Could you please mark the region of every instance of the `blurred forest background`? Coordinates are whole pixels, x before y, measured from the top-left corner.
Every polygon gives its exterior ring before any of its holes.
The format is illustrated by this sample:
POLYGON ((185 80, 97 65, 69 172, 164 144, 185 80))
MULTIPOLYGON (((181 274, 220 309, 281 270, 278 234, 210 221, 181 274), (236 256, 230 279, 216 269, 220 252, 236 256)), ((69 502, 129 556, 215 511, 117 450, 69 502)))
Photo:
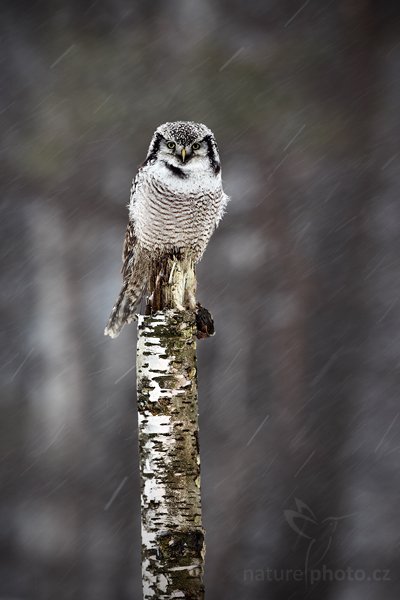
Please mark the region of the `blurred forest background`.
POLYGON ((113 342, 102 331, 120 285, 120 258, 131 179, 144 158, 155 127, 166 120, 199 120, 214 130, 220 147, 225 187, 232 199, 227 215, 212 240, 199 269, 199 299, 213 312, 218 335, 199 344, 199 370, 203 508, 207 539, 207 599, 250 600, 399 600, 400 469, 399 385, 400 381, 400 149, 400 4, 392 0, 256 0, 184 1, 72 0, 2 1, 1 6, 1 316, 1 411, 0 600, 137 600, 141 596, 138 457, 135 394, 135 326, 129 327, 113 342), (319 582, 295 581, 290 569, 323 568, 334 570, 359 569, 358 581, 348 573, 321 576, 319 582))

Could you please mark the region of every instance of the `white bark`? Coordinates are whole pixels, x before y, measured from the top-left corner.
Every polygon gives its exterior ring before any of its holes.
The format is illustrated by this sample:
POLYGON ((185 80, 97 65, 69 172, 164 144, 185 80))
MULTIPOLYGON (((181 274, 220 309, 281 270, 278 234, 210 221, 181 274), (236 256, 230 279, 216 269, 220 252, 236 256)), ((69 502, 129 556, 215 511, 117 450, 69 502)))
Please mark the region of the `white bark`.
POLYGON ((205 548, 201 516, 200 483, 200 467, 198 437, 195 317, 192 310, 169 309, 151 315, 139 317, 138 330, 137 369, 140 460, 142 492, 141 501, 142 533, 142 566, 144 599, 189 598, 195 600, 204 598, 202 579, 205 548))

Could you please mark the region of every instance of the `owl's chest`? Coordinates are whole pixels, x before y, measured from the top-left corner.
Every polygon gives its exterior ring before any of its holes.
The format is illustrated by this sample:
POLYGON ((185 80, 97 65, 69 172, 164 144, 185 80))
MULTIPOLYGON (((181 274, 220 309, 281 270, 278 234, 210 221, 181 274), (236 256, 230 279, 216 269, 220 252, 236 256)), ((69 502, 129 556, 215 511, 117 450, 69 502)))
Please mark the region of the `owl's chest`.
POLYGON ((140 242, 146 247, 180 246, 194 246, 202 242, 213 227, 217 206, 217 190, 205 180, 193 177, 174 181, 169 178, 147 177, 136 188, 134 201, 131 206, 131 214, 135 224, 136 234, 140 242))

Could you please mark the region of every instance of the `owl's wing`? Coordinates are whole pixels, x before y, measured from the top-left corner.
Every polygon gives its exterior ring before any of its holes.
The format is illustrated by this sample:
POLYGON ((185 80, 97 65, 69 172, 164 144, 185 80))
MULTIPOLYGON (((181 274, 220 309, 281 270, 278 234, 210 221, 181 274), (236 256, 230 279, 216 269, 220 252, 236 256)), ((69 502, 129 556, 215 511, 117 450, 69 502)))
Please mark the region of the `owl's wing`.
MULTIPOLYGON (((137 239, 134 230, 134 226, 133 221, 129 220, 126 231, 124 240, 122 256, 123 264, 121 270, 124 282, 128 279, 132 272, 135 260, 135 254, 137 239)), ((127 208, 129 208, 136 202, 135 195, 136 190, 139 180, 140 174, 142 169, 140 167, 132 182, 130 193, 130 202, 127 208)))
POLYGON ((118 311, 120 315, 121 328, 124 323, 129 323, 136 319, 136 312, 148 282, 150 265, 149 257, 139 247, 135 233, 133 221, 129 221, 126 232, 123 250, 123 264, 122 268, 123 282, 123 286, 120 295, 118 311))
POLYGON ((135 249, 137 240, 134 231, 133 223, 129 220, 127 227, 125 235, 123 247, 122 258, 123 264, 121 270, 123 277, 124 282, 131 274, 135 258, 135 249))
POLYGON ((119 294, 115 304, 111 312, 104 334, 113 337, 117 337, 126 319, 124 317, 125 308, 127 297, 127 293, 132 272, 135 259, 135 250, 136 238, 134 233, 133 224, 129 220, 126 232, 123 247, 122 260, 123 262, 121 270, 123 278, 123 283, 119 294))
MULTIPOLYGON (((115 305, 112 311, 107 325, 105 330, 105 334, 115 338, 119 333, 125 323, 129 323, 136 319, 136 311, 146 288, 150 273, 151 261, 147 253, 145 253, 138 243, 135 233, 134 222, 130 219, 127 226, 123 247, 122 260, 123 261, 122 268, 123 284, 115 305)), ((135 194, 137 186, 139 182, 142 169, 140 168, 132 183, 130 199, 130 210, 135 202, 135 194)))
MULTIPOLYGON (((128 279, 132 271, 135 259, 135 251, 137 239, 134 230, 134 225, 130 218, 128 223, 125 235, 122 254, 122 258, 123 264, 121 270, 124 282, 128 279)), ((130 201, 128 207, 129 209, 135 202, 135 194, 140 175, 142 169, 139 168, 138 172, 132 181, 130 192, 130 201)))
MULTIPOLYGON (((123 245, 122 260, 122 266, 121 270, 123 279, 123 284, 116 302, 114 306, 104 333, 112 337, 116 337, 119 333, 124 323, 129 322, 134 319, 134 312, 137 304, 140 300, 143 285, 138 274, 137 238, 135 234, 133 221, 129 220, 126 231, 123 245)), ((131 204, 134 200, 134 196, 138 178, 138 174, 133 181, 131 189, 131 204)))

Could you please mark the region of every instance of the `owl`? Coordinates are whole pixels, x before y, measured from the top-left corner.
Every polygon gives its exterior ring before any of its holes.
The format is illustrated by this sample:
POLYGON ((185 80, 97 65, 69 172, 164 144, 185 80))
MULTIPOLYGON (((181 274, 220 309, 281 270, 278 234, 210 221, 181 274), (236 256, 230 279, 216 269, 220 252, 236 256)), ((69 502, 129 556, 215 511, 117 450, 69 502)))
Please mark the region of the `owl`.
POLYGON ((196 264, 201 258, 211 236, 221 219, 228 201, 222 185, 220 161, 216 142, 212 131, 203 124, 179 121, 165 123, 157 128, 151 141, 146 159, 134 179, 131 190, 129 208, 129 219, 124 242, 122 271, 123 283, 119 296, 112 311, 104 333, 115 338, 125 323, 133 322, 139 304, 148 287, 154 264, 164 256, 173 253, 188 257, 196 264))

